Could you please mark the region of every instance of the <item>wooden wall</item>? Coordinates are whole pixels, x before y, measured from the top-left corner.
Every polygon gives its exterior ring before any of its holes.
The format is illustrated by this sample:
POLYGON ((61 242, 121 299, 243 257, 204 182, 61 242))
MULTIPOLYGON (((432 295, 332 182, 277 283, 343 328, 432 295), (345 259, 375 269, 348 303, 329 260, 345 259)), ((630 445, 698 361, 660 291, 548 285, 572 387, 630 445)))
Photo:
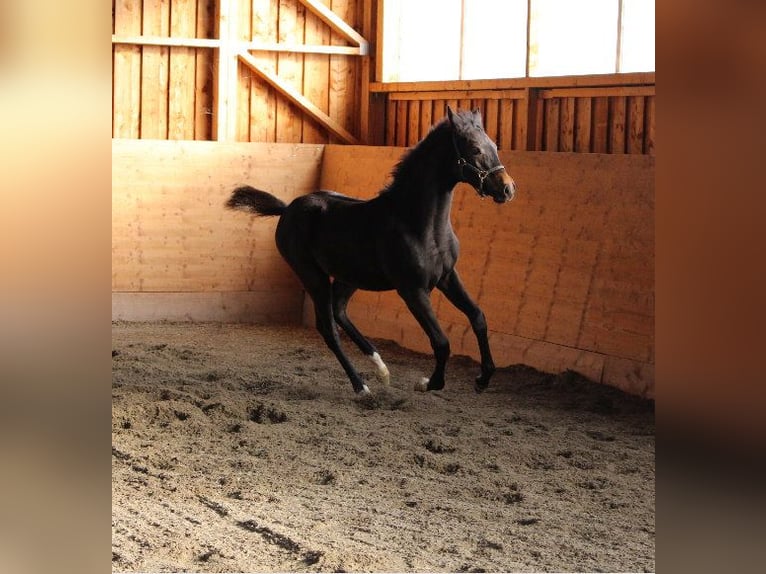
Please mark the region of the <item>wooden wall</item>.
POLYGON ((411 146, 424 137, 431 125, 446 115, 446 105, 464 109, 478 108, 482 113, 487 133, 498 145, 499 149, 514 150, 655 155, 655 122, 656 121, 654 73, 638 73, 566 77, 444 82, 372 83, 371 89, 375 102, 371 124, 377 126, 370 140, 378 145, 411 146))
POLYGON ((227 0, 233 25, 222 32, 216 7, 222 0, 113 0, 113 138, 249 141, 299 143, 363 143, 392 146, 413 146, 445 113, 446 106, 481 109, 488 132, 501 149, 655 155, 655 73, 433 82, 375 83, 379 46, 375 37, 380 0, 227 0), (352 43, 307 7, 312 2, 321 3, 370 42, 368 53, 322 53, 323 48, 348 48, 352 43), (253 56, 250 62, 235 59, 232 81, 219 85, 222 63, 218 56, 223 36, 253 56), (228 113, 234 117, 221 120, 221 99, 234 101, 228 113), (286 90, 305 100, 306 106, 286 95, 286 90), (233 135, 220 138, 222 122, 233 135), (221 95, 221 90, 232 90, 233 95, 221 95))
MULTIPOLYGON (((216 84, 219 65, 214 40, 220 36, 216 0, 113 0, 113 138, 210 140, 215 138, 216 84), (151 45, 164 39, 181 45, 151 45), (114 42, 114 38, 130 38, 134 40, 114 42)), ((251 52, 259 66, 307 98, 320 110, 352 134, 360 132, 360 72, 362 64, 358 55, 309 53, 301 46, 345 46, 349 44, 299 0, 237 0, 231 3, 235 18, 234 40, 244 42, 253 41, 265 46, 280 43, 279 50, 264 49, 251 52)), ((234 141, 298 143, 324 143, 338 139, 240 61, 234 88, 236 95, 234 141)), ((362 0, 320 0, 340 18, 353 27, 361 29, 362 0)))
MULTIPOLYGON (((591 378, 643 396, 654 397, 654 158, 648 156, 504 151, 499 155, 520 187, 516 200, 503 206, 480 200, 469 186, 462 184, 456 189, 452 215, 454 228, 461 242, 461 256, 457 267, 467 287, 485 311, 489 322, 491 342, 497 365, 524 363, 553 373, 573 369, 591 378)), ((322 166, 321 187, 360 197, 373 197, 381 187, 404 149, 354 146, 327 146, 322 166)), ((430 352, 428 340, 395 293, 356 293, 348 311, 361 330, 370 336, 392 339, 409 348, 430 352)), ((435 291, 432 300, 440 321, 451 340, 453 352, 479 358, 474 336, 465 318, 435 291)), ((313 313, 307 309, 303 320, 313 325, 313 313)))
POLYGON ((303 299, 302 288, 276 249, 273 235, 277 219, 257 219, 245 213, 225 210, 224 203, 236 185, 249 183, 271 191, 287 200, 316 189, 323 148, 317 145, 113 140, 112 195, 112 319, 274 322, 300 322, 303 299))

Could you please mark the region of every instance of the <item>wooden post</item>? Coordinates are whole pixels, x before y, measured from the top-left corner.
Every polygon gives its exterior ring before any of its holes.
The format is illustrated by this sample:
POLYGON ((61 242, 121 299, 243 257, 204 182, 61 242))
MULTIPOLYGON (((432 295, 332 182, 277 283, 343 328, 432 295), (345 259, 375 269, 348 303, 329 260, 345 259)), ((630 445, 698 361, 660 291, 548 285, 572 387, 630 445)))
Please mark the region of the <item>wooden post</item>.
POLYGON ((238 69, 237 40, 235 33, 236 23, 234 16, 234 5, 237 0, 218 0, 218 36, 219 40, 218 59, 215 98, 215 107, 216 113, 214 127, 214 138, 218 141, 236 141, 236 105, 238 69))

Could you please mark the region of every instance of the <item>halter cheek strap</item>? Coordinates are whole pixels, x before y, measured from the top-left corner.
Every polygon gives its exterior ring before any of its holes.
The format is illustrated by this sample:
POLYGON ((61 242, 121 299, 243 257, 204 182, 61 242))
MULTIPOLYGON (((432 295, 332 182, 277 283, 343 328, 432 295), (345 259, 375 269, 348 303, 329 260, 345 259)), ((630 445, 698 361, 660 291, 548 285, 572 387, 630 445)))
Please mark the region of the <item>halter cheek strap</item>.
POLYGON ((477 190, 480 196, 484 196, 483 188, 485 179, 490 175, 494 173, 505 169, 502 163, 488 170, 481 170, 473 165, 468 163, 462 156, 458 156, 458 165, 460 169, 460 174, 461 180, 465 180, 463 173, 464 168, 468 168, 474 172, 479 179, 479 186, 477 190))
POLYGON ((464 169, 467 168, 474 172, 477 176, 479 180, 479 185, 476 189, 480 196, 483 197, 486 195, 483 190, 485 180, 489 175, 505 169, 501 163, 488 170, 482 170, 467 161, 461 154, 456 141, 454 133, 452 140, 457 156, 457 162, 460 172, 460 180, 470 184, 471 182, 466 180, 464 174, 464 169))

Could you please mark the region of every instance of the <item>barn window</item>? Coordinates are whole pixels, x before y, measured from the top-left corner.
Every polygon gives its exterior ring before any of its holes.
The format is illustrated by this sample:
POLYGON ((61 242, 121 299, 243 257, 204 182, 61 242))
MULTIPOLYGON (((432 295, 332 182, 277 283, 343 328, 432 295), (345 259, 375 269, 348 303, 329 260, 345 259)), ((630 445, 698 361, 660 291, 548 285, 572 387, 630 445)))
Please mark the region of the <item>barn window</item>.
POLYGON ((504 78, 646 71, 654 71, 654 0, 383 0, 383 41, 382 64, 383 82, 504 78))

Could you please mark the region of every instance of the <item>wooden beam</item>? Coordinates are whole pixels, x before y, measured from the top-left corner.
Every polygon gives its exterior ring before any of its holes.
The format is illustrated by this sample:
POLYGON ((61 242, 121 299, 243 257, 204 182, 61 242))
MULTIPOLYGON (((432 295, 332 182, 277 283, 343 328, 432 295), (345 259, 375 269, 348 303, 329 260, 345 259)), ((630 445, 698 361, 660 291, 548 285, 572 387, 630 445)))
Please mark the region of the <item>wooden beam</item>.
POLYGON ((236 141, 236 120, 238 65, 236 46, 236 20, 234 12, 234 4, 237 0, 219 0, 218 7, 218 30, 219 40, 218 59, 215 98, 215 111, 214 136, 217 141, 236 141))
POLYGON ((421 82, 395 82, 391 83, 375 82, 371 84, 371 92, 390 92, 423 91, 502 89, 539 88, 576 87, 650 85, 655 85, 655 72, 637 72, 635 73, 601 74, 574 76, 536 77, 484 80, 425 81, 421 82))
POLYGON ((276 75, 262 69, 252 55, 246 52, 239 52, 238 57, 251 70, 304 112, 309 115, 326 129, 346 143, 353 144, 358 144, 359 140, 336 121, 329 116, 299 92, 285 83, 276 75))
POLYGON ((332 28, 336 32, 357 45, 360 49, 360 55, 367 55, 369 51, 368 41, 342 19, 336 15, 333 11, 319 0, 300 0, 300 2, 332 28))
MULTIPOLYGON (((361 48, 357 46, 344 46, 322 45, 251 41, 230 41, 230 45, 236 45, 238 51, 243 49, 257 51, 345 55, 356 56, 364 55, 361 48)), ((221 46, 221 39, 168 37, 154 36, 134 36, 112 35, 112 44, 119 44, 171 47, 206 48, 216 49, 221 46)))
POLYGON ((389 99, 394 100, 422 100, 455 99, 461 100, 476 99, 496 100, 503 99, 523 99, 525 96, 525 92, 522 88, 517 90, 456 90, 434 91, 416 91, 396 92, 390 93, 389 99))

